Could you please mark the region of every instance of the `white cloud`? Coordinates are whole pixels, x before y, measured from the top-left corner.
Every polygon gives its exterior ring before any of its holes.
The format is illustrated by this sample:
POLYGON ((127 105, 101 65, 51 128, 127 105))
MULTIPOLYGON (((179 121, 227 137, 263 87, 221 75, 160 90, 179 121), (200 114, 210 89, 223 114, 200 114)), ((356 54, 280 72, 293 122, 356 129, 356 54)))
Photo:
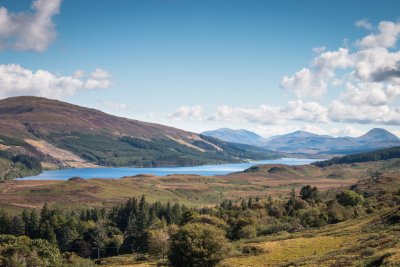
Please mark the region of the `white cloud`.
POLYGON ((280 117, 280 112, 279 107, 273 107, 265 105, 262 105, 257 108, 244 108, 225 106, 218 106, 216 112, 207 119, 212 120, 217 120, 237 122, 243 122, 243 121, 247 122, 267 124, 271 124, 280 123, 281 118, 280 117))
POLYGON ((394 108, 387 105, 374 106, 366 105, 351 105, 335 100, 330 104, 329 110, 329 117, 331 121, 338 122, 358 123, 365 124, 377 124, 396 125, 400 125, 400 108, 394 108))
MULTIPOLYGON (((397 105, 400 97, 400 52, 394 48, 400 35, 400 23, 384 21, 379 23, 377 31, 368 34, 357 42, 352 51, 348 48, 341 48, 331 51, 324 49, 313 49, 315 55, 310 66, 303 68, 292 75, 285 75, 281 81, 281 86, 292 91, 299 100, 310 97, 321 99, 328 90, 337 90, 332 95, 339 95, 337 99, 332 99, 327 108, 315 108, 313 112, 327 115, 322 121, 386 124, 400 125, 397 105)), ((302 115, 297 118, 292 116, 292 119, 299 120, 320 122, 323 116, 311 116, 311 112, 307 112, 308 116, 302 115)), ((356 26, 373 31, 374 27, 366 20, 356 21, 356 26)), ((299 110, 291 114, 302 114, 299 110)))
POLYGON ((327 48, 325 46, 321 46, 319 47, 315 47, 311 50, 315 53, 314 54, 318 55, 326 51, 327 48))
POLYGON ((357 43, 360 47, 365 48, 373 48, 378 47, 389 48, 394 46, 400 33, 400 23, 395 23, 388 21, 381 21, 378 26, 378 33, 372 33, 358 41, 357 43))
POLYGON ((31 50, 41 52, 46 50, 56 37, 56 33, 55 26, 52 20, 53 16, 59 13, 59 9, 61 4, 61 0, 36 0, 32 2, 31 9, 33 10, 30 12, 10 13, 5 7, 0 7, 0 49, 31 50))
POLYGON ((284 88, 293 91, 298 98, 312 97, 317 98, 323 95, 326 91, 330 83, 334 83, 336 84, 341 81, 335 78, 335 69, 345 69, 351 67, 354 63, 353 56, 349 54, 349 50, 345 48, 340 48, 336 51, 327 51, 319 54, 313 59, 312 68, 304 68, 290 76, 286 75, 282 78, 280 85, 284 88))
POLYGON ((106 71, 102 69, 98 68, 90 74, 90 78, 95 79, 99 79, 104 80, 102 79, 107 79, 111 78, 110 74, 106 71))
POLYGON ((355 26, 361 28, 371 31, 374 29, 373 25, 366 19, 362 19, 360 20, 359 20, 355 22, 355 26))
POLYGON ((41 96, 51 98, 60 98, 64 96, 70 96, 75 94, 79 90, 100 89, 109 88, 113 83, 107 79, 96 79, 84 77, 83 72, 79 78, 75 75, 71 76, 61 76, 42 69, 34 71, 26 69, 19 65, 15 64, 4 65, 4 64, 0 66, 0 98, 3 98, 13 96, 28 95, 41 96))
POLYGON ((324 94, 327 88, 327 83, 323 77, 319 73, 313 72, 308 68, 304 68, 290 76, 284 76, 280 84, 283 88, 291 90, 295 93, 297 97, 301 98, 310 96, 316 98, 324 94))
POLYGON ((380 83, 356 83, 358 84, 346 83, 347 90, 341 93, 339 100, 345 103, 356 106, 364 105, 375 106, 388 105, 389 100, 384 90, 384 85, 380 83))
POLYGON ((328 122, 327 109, 323 107, 316 102, 304 102, 300 100, 295 101, 289 101, 287 105, 283 107, 277 106, 260 105, 258 108, 246 108, 225 106, 218 106, 215 113, 208 117, 209 120, 221 121, 254 123, 267 125, 278 124, 282 124, 290 120, 299 121, 316 122, 323 123, 328 122))
POLYGON ((197 106, 182 106, 180 107, 175 111, 168 115, 169 118, 174 120, 178 121, 186 119, 190 119, 201 120, 203 119, 203 107, 199 105, 195 105, 197 106))
POLYGON ((347 125, 342 128, 334 128, 329 131, 329 133, 333 136, 343 136, 358 137, 364 134, 366 132, 349 125, 347 125))
MULTIPOLYGON (((313 49, 314 55, 310 65, 303 68, 291 75, 286 75, 282 78, 280 86, 293 92, 297 99, 280 106, 262 105, 250 108, 224 105, 218 106, 211 115, 204 115, 202 109, 197 113, 192 107, 182 106, 168 117, 181 119, 190 118, 199 118, 217 122, 242 123, 284 127, 288 122, 295 121, 311 123, 328 123, 332 122, 368 124, 400 125, 400 77, 400 51, 396 50, 395 45, 400 35, 400 24, 384 21, 379 24, 376 32, 369 33, 350 49, 343 47, 330 51, 323 47, 313 49), (324 99, 322 98, 327 90, 334 90, 324 99), (309 101, 310 97, 317 98, 317 100, 309 101), (324 100, 324 105, 319 101, 324 100)), ((353 135, 361 133, 356 129, 348 127, 344 130, 337 130, 329 134, 342 135, 340 134, 353 135)), ((357 21, 356 26, 366 29, 374 30, 367 20, 357 21)), ((320 132, 324 132, 315 128, 314 130, 320 132)), ((275 128, 275 132, 282 128, 275 128)))

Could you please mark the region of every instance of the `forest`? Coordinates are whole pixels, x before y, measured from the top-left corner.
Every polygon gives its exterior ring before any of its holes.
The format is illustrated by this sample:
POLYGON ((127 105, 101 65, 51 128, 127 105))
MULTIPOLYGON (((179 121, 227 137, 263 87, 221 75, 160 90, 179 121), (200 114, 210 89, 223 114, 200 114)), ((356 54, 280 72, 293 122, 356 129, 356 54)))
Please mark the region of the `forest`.
POLYGON ((312 164, 319 167, 325 167, 330 166, 336 164, 348 164, 365 162, 385 160, 396 158, 400 158, 400 147, 391 147, 393 148, 382 149, 369 152, 348 155, 341 157, 335 157, 331 159, 323 161, 318 161, 312 164))
MULTIPOLYGON (((297 193, 293 187, 289 195, 278 198, 266 198, 254 197, 225 200, 219 206, 199 208, 190 208, 177 204, 157 202, 149 203, 144 195, 140 198, 130 198, 127 202, 108 209, 104 208, 99 209, 93 208, 67 211, 53 208, 46 203, 40 211, 26 209, 20 214, 10 214, 3 210, 0 211, 0 266, 89 266, 102 263, 105 258, 119 255, 130 254, 138 260, 155 260, 160 264, 168 266, 215 266, 226 257, 239 254, 246 255, 255 255, 260 252, 258 246, 244 245, 238 246, 236 242, 242 240, 249 240, 282 232, 293 233, 337 223, 400 205, 400 191, 392 193, 382 193, 374 195, 348 190, 320 192, 317 187, 306 185, 297 193)), ((389 219, 399 224, 400 210, 389 219)))

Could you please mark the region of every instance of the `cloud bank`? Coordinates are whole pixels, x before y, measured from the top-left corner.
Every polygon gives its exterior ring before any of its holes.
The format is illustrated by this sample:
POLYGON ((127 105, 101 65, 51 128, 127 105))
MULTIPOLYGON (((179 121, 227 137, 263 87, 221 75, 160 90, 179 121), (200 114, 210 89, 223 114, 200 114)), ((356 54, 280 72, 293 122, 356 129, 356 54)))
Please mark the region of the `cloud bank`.
POLYGON ((0 49, 3 50, 7 49, 22 50, 31 50, 41 52, 45 51, 55 38, 57 33, 52 19, 54 15, 58 14, 62 0, 34 0, 31 6, 31 11, 16 13, 9 12, 5 7, 0 7, 0 49))
MULTIPOLYGON (((335 50, 327 50, 325 46, 318 47, 313 49, 314 55, 311 64, 290 75, 285 75, 279 84, 282 88, 292 93, 295 98, 283 106, 262 105, 256 108, 233 107, 224 105, 218 106, 212 114, 196 113, 203 120, 227 121, 236 122, 246 122, 267 125, 282 125, 290 121, 295 121, 315 123, 325 123, 334 122, 367 124, 400 125, 400 52, 396 46, 398 40, 400 36, 400 23, 385 21, 380 22, 376 27, 364 19, 355 23, 356 26, 369 31, 363 38, 354 41, 354 45, 350 47, 340 47, 335 50), (329 90, 336 91, 338 96, 333 99, 325 96, 329 90)), ((196 116, 190 116, 193 107, 182 107, 172 114, 175 119, 183 119, 196 116)), ((204 110, 197 106, 196 110, 204 110)))
POLYGON ((105 71, 101 69, 97 69, 87 75, 83 71, 79 71, 71 76, 63 76, 41 69, 34 71, 26 69, 19 65, 15 64, 4 65, 0 65, 0 98, 24 95, 31 95, 44 97, 58 99, 64 96, 71 96, 80 90, 106 89, 112 86, 111 76, 105 71))

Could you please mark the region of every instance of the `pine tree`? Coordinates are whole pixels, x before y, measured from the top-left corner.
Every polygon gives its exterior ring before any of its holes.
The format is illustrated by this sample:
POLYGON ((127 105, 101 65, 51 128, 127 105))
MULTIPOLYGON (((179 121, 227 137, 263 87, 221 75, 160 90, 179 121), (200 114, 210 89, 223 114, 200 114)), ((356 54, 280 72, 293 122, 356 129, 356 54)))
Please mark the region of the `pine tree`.
POLYGON ((25 234, 25 226, 23 221, 21 217, 19 216, 13 216, 11 222, 11 234, 12 234, 16 236, 20 236, 25 234))
POLYGON ((10 234, 11 230, 11 220, 9 216, 5 211, 1 209, 0 212, 0 234, 10 234))
POLYGON ((39 221, 38 215, 37 215, 35 210, 31 210, 28 223, 26 225, 26 231, 29 236, 29 237, 34 238, 38 237, 38 233, 39 221))

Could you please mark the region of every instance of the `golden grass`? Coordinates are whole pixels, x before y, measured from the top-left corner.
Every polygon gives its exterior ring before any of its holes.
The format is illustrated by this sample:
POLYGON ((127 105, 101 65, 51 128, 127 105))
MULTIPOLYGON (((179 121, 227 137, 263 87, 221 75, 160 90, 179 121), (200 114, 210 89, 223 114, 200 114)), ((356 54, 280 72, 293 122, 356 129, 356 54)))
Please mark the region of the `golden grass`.
POLYGON ((394 211, 390 210, 347 221, 339 224, 331 225, 318 229, 313 229, 293 234, 283 233, 258 239, 245 244, 260 247, 265 251, 262 254, 253 256, 238 256, 225 259, 218 265, 221 267, 250 266, 254 267, 281 266, 307 266, 311 267, 316 266, 364 266, 368 263, 383 257, 383 266, 400 266, 400 227, 387 225, 381 220, 386 213, 394 211), (364 254, 368 250, 371 254, 364 254))

